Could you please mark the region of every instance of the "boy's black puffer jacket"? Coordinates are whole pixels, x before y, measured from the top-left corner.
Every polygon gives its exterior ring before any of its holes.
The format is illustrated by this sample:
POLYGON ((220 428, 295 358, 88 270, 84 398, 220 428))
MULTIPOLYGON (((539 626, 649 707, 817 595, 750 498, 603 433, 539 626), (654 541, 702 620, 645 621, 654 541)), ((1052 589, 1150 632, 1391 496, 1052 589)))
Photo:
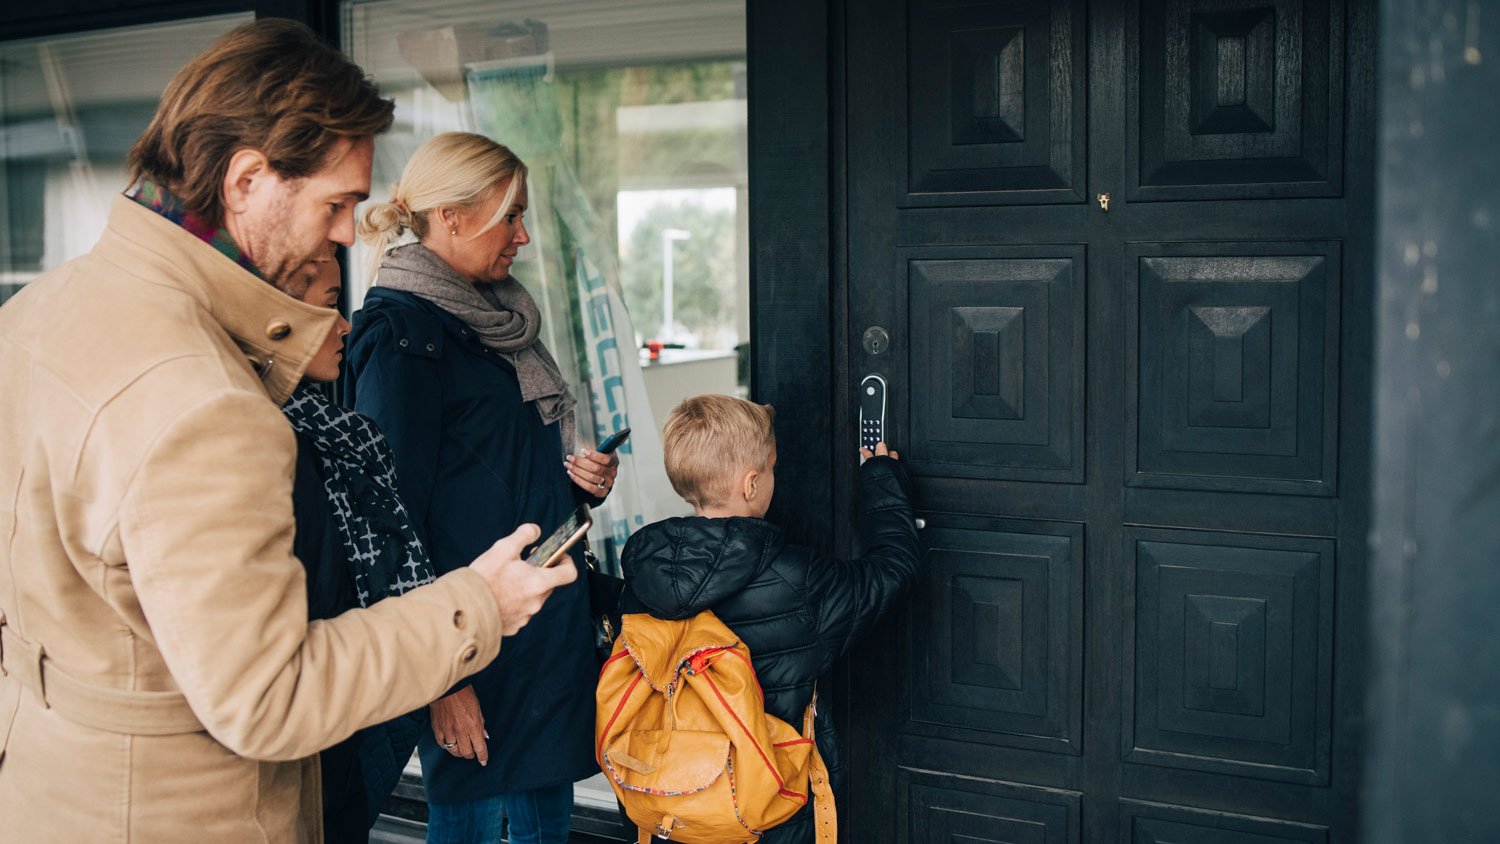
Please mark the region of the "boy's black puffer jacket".
MULTIPOLYGON (((851 561, 832 559, 807 548, 785 544, 780 529, 764 520, 749 518, 673 518, 637 530, 624 549, 622 562, 627 585, 620 604, 624 613, 646 612, 665 620, 685 619, 709 608, 748 646, 765 697, 766 711, 799 729, 816 680, 893 606, 912 582, 920 558, 910 499, 910 483, 903 466, 893 459, 875 456, 861 467, 859 476, 861 557, 851 561)), ((824 688, 815 727, 818 747, 830 770, 837 799, 843 799, 843 769, 824 688)), ((762 844, 787 844, 814 841, 811 805, 785 824, 767 832, 762 844)))

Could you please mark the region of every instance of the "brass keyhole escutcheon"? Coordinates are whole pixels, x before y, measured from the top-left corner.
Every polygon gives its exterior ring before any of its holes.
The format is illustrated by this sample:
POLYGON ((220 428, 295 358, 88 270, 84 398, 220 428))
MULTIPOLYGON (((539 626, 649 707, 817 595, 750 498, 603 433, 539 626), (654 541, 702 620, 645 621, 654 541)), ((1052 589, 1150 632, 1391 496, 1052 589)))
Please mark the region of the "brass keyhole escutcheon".
POLYGON ((1096 198, 1100 208, 1103 213, 1108 213, 1111 196, 1109 193, 1098 193, 1096 198))

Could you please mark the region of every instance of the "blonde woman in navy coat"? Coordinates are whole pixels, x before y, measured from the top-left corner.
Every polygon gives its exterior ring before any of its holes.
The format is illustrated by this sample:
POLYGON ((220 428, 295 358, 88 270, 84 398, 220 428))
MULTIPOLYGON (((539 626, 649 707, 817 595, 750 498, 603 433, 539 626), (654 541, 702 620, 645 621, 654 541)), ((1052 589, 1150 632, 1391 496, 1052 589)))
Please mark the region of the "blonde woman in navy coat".
MULTIPOLYGON (((619 460, 575 448, 574 396, 538 335, 541 318, 533 298, 509 273, 519 249, 527 244, 525 167, 509 150, 481 135, 447 132, 421 146, 407 165, 390 201, 372 206, 361 223, 361 235, 376 248, 375 283, 349 337, 347 401, 377 422, 393 448, 401 492, 439 574, 463 564, 523 522, 556 527, 579 502, 597 503, 610 492, 619 460)), ((498 842, 502 811, 509 819, 511 844, 565 844, 569 833, 573 783, 596 773, 591 747, 596 674, 586 578, 558 592, 493 664, 431 706, 432 731, 419 744, 430 811, 428 842, 498 842)), ((581 566, 577 548, 570 564, 581 566)))

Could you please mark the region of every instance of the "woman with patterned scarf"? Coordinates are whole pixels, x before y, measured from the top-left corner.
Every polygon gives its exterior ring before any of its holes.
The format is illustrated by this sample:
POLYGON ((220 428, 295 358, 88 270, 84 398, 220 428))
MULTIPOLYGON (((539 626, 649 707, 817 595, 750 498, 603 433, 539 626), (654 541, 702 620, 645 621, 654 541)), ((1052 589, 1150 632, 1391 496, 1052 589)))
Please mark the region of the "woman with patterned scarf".
MULTIPOLYGON (((341 317, 306 371, 305 381, 282 408, 299 442, 293 498, 297 527, 293 550, 306 567, 309 619, 331 618, 427 583, 434 578, 432 565, 397 492, 394 462, 386 440, 370 419, 331 403, 319 382, 332 382, 338 377, 341 352, 350 324, 341 317)), ((364 842, 427 724, 422 710, 361 731, 320 753, 325 842, 364 842)), ((309 304, 337 308, 341 287, 341 268, 330 256, 302 298, 309 304)))

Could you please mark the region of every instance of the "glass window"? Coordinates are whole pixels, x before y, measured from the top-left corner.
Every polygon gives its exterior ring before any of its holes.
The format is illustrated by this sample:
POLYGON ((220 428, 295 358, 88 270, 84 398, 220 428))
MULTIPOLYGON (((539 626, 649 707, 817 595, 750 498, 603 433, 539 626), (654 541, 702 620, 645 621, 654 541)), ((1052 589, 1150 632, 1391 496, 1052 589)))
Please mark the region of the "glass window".
POLYGON ((153 115, 160 95, 173 74, 220 35, 254 16, 248 13, 31 40, 0 42, 0 304, 33 277, 89 250, 104 230, 111 197, 125 188, 125 155, 153 115))
MULTIPOLYGON (((385 199, 415 147, 441 131, 480 131, 513 149, 530 167, 529 246, 522 250, 512 272, 535 296, 548 319, 542 336, 581 395, 580 442, 629 426, 635 432, 622 454, 621 481, 596 523, 594 548, 609 561, 635 525, 691 511, 670 488, 661 465, 660 425, 669 409, 687 395, 710 392, 748 394, 748 252, 745 15, 743 3, 720 0, 663 0, 625 4, 612 0, 424 0, 351 0, 343 5, 345 49, 397 103, 394 128, 378 140, 373 178, 375 199, 385 199)), ((346 288, 355 309, 362 303, 371 255, 363 245, 351 250, 346 288)))
MULTIPOLYGON (((749 322, 745 12, 742 0, 661 0, 623 4, 615 0, 355 0, 344 4, 345 48, 397 103, 394 129, 378 140, 373 178, 375 198, 385 199, 413 149, 438 133, 452 130, 479 131, 512 148, 529 166, 528 245, 512 270, 538 301, 548 319, 543 337, 580 395, 580 441, 631 426, 615 491, 597 516, 591 543, 608 569, 617 565, 615 554, 635 526, 692 510, 671 490, 662 465, 660 427, 668 411, 685 396, 711 392, 747 395, 749 322)), ((363 300, 369 250, 351 249, 347 288, 354 308, 363 300)), ((577 787, 577 802, 614 812, 614 797, 600 776, 577 787)))

